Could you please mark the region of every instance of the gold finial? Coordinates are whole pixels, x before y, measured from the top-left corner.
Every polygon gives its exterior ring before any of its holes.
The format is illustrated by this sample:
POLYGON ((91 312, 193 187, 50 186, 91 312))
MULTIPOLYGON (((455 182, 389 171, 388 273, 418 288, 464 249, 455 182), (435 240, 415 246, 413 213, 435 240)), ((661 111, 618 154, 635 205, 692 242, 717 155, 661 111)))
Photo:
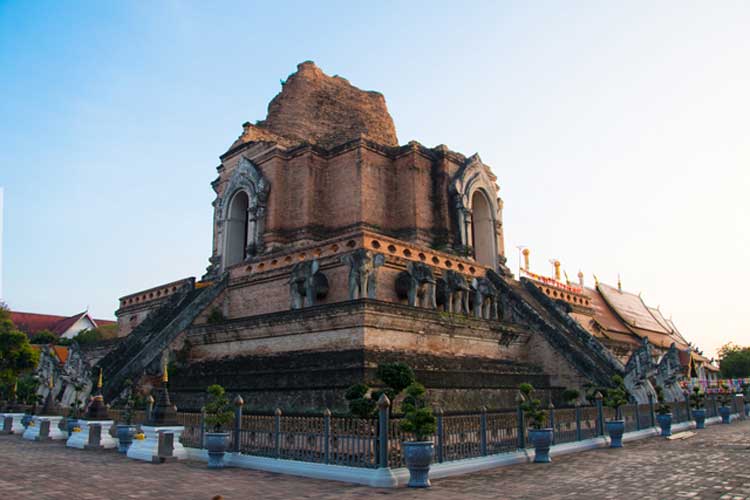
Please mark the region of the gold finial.
POLYGON ((568 285, 570 285, 570 281, 566 271, 565 270, 563 271, 565 278, 567 286, 568 285))
POLYGON ((522 254, 524 258, 524 270, 529 271, 529 259, 530 251, 527 247, 522 250, 522 254))
POLYGON ((595 285, 597 286, 599 285, 599 281, 597 276, 594 273, 593 276, 595 280, 595 285))
POLYGON ((168 371, 166 357, 163 364, 163 372, 162 381, 165 383, 169 382, 168 381, 168 371))
POLYGON ((101 389, 103 384, 102 385, 103 379, 102 368, 100 368, 98 380, 97 384, 97 388, 100 389, 101 389))
POLYGON ((553 262, 555 274, 555 280, 559 282, 561 277, 560 274, 560 261, 556 259, 553 262))
POLYGON ((618 291, 622 292, 622 285, 620 275, 618 272, 618 291))
POLYGON ((583 272, 579 270, 577 277, 578 276, 579 283, 581 287, 584 287, 584 274, 583 272))

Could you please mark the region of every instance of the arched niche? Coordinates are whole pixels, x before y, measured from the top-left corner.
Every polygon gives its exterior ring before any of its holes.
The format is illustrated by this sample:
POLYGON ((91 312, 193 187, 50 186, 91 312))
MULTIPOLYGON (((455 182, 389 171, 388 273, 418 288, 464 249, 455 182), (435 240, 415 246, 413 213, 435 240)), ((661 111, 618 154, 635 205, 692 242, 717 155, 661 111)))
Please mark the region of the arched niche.
POLYGON ((249 198, 245 191, 239 190, 231 198, 225 223, 226 231, 225 267, 230 267, 243 261, 246 257, 248 244, 249 198))
POLYGON ((495 177, 487 166, 482 163, 480 156, 476 154, 469 158, 454 176, 451 182, 450 191, 452 198, 452 215, 455 222, 456 231, 455 240, 465 250, 472 249, 472 254, 477 262, 494 270, 498 269, 498 259, 504 254, 502 233, 501 214, 502 202, 497 196, 498 189, 495 177))
POLYGON ((495 269, 497 262, 495 219, 493 215, 491 204, 483 190, 476 190, 471 197, 471 238, 473 243, 474 257, 479 264, 495 269))
POLYGON ((242 155, 238 160, 227 181, 214 203, 214 254, 211 259, 207 275, 214 275, 219 271, 237 264, 254 255, 263 251, 263 235, 265 226, 266 210, 270 185, 258 167, 242 155))

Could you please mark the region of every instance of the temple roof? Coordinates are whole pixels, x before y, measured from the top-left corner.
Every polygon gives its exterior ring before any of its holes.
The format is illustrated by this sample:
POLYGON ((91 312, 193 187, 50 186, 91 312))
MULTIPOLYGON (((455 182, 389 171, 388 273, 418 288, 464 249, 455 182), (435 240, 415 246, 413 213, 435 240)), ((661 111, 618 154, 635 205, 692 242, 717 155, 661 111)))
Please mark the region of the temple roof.
POLYGON ((44 314, 11 311, 11 320, 16 326, 20 330, 30 336, 42 330, 47 330, 56 335, 61 336, 67 332, 78 320, 84 316, 88 316, 95 326, 103 326, 115 324, 115 321, 95 319, 90 316, 86 311, 69 316, 64 316, 44 314))

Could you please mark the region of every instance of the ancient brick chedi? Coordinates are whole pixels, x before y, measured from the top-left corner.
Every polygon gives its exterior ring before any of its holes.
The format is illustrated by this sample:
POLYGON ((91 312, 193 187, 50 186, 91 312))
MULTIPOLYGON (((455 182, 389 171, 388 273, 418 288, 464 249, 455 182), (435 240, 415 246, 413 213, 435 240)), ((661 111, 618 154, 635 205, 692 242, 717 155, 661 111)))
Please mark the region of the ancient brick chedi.
POLYGON ((179 366, 172 377, 175 402, 184 409, 201 407, 207 384, 219 382, 231 393, 241 393, 251 408, 292 411, 345 410, 343 391, 354 382, 378 383, 373 374, 379 362, 402 360, 412 365, 434 401, 448 410, 512 406, 517 383, 530 381, 553 397, 564 387, 581 387, 586 383, 607 384, 613 374, 624 373, 624 365, 556 303, 539 294, 532 284, 515 280, 505 266, 501 199, 496 178, 477 154, 466 156, 441 145, 431 149, 413 141, 400 146, 382 94, 359 90, 343 78, 327 76, 311 62, 303 62, 283 84, 281 92, 269 103, 268 116, 254 125, 245 122, 241 135, 222 156, 213 183, 213 243, 209 266, 201 281, 181 280, 122 297, 117 314, 121 332, 129 334, 100 363, 109 382, 107 398, 116 398, 128 378, 146 384, 167 357, 179 366))

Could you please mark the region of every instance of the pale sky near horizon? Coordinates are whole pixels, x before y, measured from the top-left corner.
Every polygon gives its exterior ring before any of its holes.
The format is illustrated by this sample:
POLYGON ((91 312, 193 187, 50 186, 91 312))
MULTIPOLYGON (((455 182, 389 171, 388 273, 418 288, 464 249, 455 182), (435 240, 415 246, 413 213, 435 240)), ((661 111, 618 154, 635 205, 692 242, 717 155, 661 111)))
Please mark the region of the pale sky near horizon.
POLYGON ((69 315, 89 307, 95 317, 113 318, 119 296, 168 281, 203 274, 211 248, 212 189, 219 157, 241 132, 241 123, 265 118, 267 104, 299 62, 312 59, 327 73, 343 75, 358 87, 384 93, 402 145, 414 139, 430 147, 443 143, 467 156, 477 152, 497 175, 504 204, 506 250, 511 268, 518 269, 518 244, 532 248, 532 271, 551 274, 550 259, 558 258, 572 279, 579 269, 614 286, 619 272, 625 289, 638 293, 673 319, 684 335, 710 354, 727 341, 750 345, 746 292, 750 279, 750 168, 750 37, 750 3, 742 2, 411 2, 248 2, 127 2, 33 2, 0 0, 0 186, 4 187, 3 299, 15 310, 69 315))

